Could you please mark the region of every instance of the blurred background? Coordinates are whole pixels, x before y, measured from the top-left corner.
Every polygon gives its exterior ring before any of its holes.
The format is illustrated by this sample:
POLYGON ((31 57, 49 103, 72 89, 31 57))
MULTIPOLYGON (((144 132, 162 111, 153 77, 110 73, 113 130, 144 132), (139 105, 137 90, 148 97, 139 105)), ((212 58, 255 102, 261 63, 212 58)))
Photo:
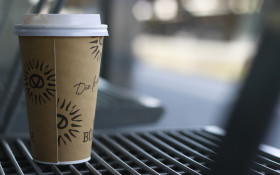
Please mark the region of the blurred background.
MULTIPOLYGON (((110 36, 105 38, 102 62, 101 76, 114 87, 135 94, 139 94, 138 99, 151 106, 160 104, 163 111, 157 119, 152 122, 138 123, 123 125, 106 125, 96 122, 94 128, 101 129, 176 128, 187 128, 214 125, 224 127, 227 120, 227 114, 234 100, 250 66, 251 61, 256 53, 261 34, 261 29, 259 25, 260 16, 263 5, 263 0, 129 0, 83 0, 79 1, 73 0, 66 0, 63 8, 60 13, 64 14, 73 13, 100 13, 104 24, 108 24, 110 36), (141 95, 152 97, 143 99, 141 95)), ((0 0, 0 77, 1 81, 0 88, 0 93, 3 97, 6 92, 6 86, 11 79, 7 75, 15 71, 14 67, 19 55, 17 37, 13 35, 13 25, 20 22, 20 16, 25 13, 30 13, 39 0, 0 0)), ((271 126, 269 134, 264 142, 280 148, 279 127, 280 118, 278 114, 271 126)), ((24 99, 14 117, 11 123, 23 123, 27 125, 24 99)), ((40 13, 48 13, 55 1, 47 0, 40 13)), ((96 119, 101 118, 101 115, 96 115, 96 119)), ((11 125, 10 132, 15 131, 11 125)), ((125 118, 121 122, 126 123, 125 118)), ((105 122, 111 123, 109 119, 105 122)), ((18 132, 23 132, 19 128, 18 132)))

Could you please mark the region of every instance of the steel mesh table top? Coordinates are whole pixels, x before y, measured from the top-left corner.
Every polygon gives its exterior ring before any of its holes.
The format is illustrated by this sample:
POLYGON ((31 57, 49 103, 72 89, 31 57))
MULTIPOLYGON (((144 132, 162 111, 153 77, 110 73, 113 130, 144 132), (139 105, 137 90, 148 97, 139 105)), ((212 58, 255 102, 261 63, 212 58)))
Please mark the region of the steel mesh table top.
MULTIPOLYGON (((37 174, 94 174, 98 175, 102 174, 106 175, 113 174, 175 174, 197 174, 211 174, 210 166, 214 163, 213 158, 216 154, 216 150, 222 142, 223 136, 215 134, 203 129, 196 129, 194 130, 166 130, 142 132, 133 132, 109 134, 98 134, 94 135, 92 153, 92 159, 88 162, 76 165, 58 166, 53 166, 41 164, 33 162, 30 152, 30 147, 29 140, 24 138, 2 138, 0 146, 0 175, 5 174, 26 174, 30 175, 37 174)), ((280 161, 279 157, 268 153, 260 149, 250 172, 252 174, 261 175, 280 174, 280 161)))

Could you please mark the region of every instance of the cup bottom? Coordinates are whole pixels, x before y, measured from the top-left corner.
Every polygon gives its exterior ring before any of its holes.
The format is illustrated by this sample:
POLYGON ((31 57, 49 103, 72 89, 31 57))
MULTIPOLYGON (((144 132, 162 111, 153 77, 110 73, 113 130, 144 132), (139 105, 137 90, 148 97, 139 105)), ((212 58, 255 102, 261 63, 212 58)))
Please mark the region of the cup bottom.
POLYGON ((53 162, 49 162, 41 161, 34 159, 32 159, 36 162, 44 164, 53 165, 63 165, 76 164, 83 163, 88 161, 92 158, 90 157, 85 159, 74 161, 65 161, 55 162, 57 163, 53 162))

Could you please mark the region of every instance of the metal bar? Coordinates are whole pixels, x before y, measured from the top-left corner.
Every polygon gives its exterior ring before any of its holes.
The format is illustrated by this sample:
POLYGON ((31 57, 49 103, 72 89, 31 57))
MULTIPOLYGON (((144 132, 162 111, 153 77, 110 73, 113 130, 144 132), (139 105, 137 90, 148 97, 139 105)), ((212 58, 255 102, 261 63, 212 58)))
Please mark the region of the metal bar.
POLYGON ((275 167, 275 169, 280 169, 280 162, 276 162, 265 157, 258 155, 257 157, 256 155, 255 161, 261 163, 261 164, 265 164, 269 166, 270 167, 275 167))
POLYGON ((63 173, 58 169, 56 165, 52 165, 51 168, 54 172, 56 175, 63 175, 63 173))
POLYGON ((219 144, 223 142, 221 139, 209 133, 201 131, 194 131, 195 134, 196 132, 196 134, 201 136, 217 144, 219 144))
POLYGON ((213 163, 213 160, 212 160, 204 155, 184 144, 169 136, 161 132, 156 132, 155 134, 170 144, 180 148, 181 149, 187 151, 191 154, 199 158, 208 163, 213 163))
POLYGON ((93 150, 91 151, 92 157, 93 157, 100 163, 105 167, 112 173, 116 175, 122 175, 112 167, 105 161, 95 152, 93 150))
POLYGON ((172 162, 175 166, 179 167, 183 170, 186 171, 191 174, 197 174, 195 175, 201 174, 192 170, 190 172, 190 169, 186 166, 169 155, 156 147, 152 144, 147 141, 139 136, 133 133, 129 135, 131 135, 131 136, 146 147, 147 147, 154 152, 155 152, 166 159, 170 162, 172 162))
POLYGON ((42 175, 43 175, 43 172, 42 171, 35 162, 34 162, 32 157, 25 145, 21 139, 17 139, 17 142, 21 150, 29 162, 36 172, 37 174, 42 175))
POLYGON ((216 150, 218 148, 220 147, 216 144, 217 143, 212 142, 207 139, 205 139, 205 138, 198 135, 192 132, 188 131, 182 131, 179 133, 194 140, 202 144, 203 145, 208 147, 214 150, 216 150))
POLYGON ((62 9, 65 3, 65 0, 57 0, 56 3, 54 1, 55 5, 54 4, 53 8, 50 8, 52 9, 48 12, 51 14, 56 14, 60 13, 60 12, 62 9))
POLYGON ((191 147, 195 147, 195 148, 200 150, 198 151, 205 151, 210 155, 212 156, 215 155, 217 154, 212 150, 205 146, 187 137, 183 136, 184 135, 177 133, 179 132, 172 131, 167 133, 169 134, 167 135, 169 135, 183 143, 191 147))
POLYGON ((5 150, 8 154, 8 156, 12 162, 12 163, 16 170, 17 174, 21 175, 25 175, 24 174, 21 169, 17 162, 17 161, 8 143, 6 142, 8 141, 2 140, 2 144, 5 150))
POLYGON ((258 171, 264 172, 266 174, 276 175, 280 175, 280 172, 277 171, 272 169, 273 168, 270 168, 262 164, 254 162, 253 165, 253 167, 252 168, 258 171))
POLYGON ((70 170, 76 175, 82 175, 73 165, 69 165, 70 170))
MULTIPOLYGON (((177 156, 183 160, 189 163, 195 167, 203 172, 207 172, 212 171, 209 168, 203 165, 191 158, 187 156, 170 146, 166 143, 162 141, 156 137, 149 133, 144 133, 143 135, 151 141, 154 142, 162 147, 166 150, 167 150, 173 154, 177 156)), ((185 168, 189 169, 187 170, 192 172, 195 171, 188 167, 185 168)))
POLYGON ((40 13, 41 10, 46 2, 46 0, 40 0, 34 8, 33 11, 33 13, 40 13))
POLYGON ((250 175, 263 175, 263 174, 258 172, 254 170, 250 170, 250 175))
POLYGON ((101 137, 105 140, 120 151, 135 162, 142 168, 144 169, 151 174, 157 175, 160 173, 158 173, 154 170, 145 164, 137 158, 130 153, 128 151, 115 141, 106 135, 104 135, 101 137))
POLYGON ((1 164, 1 160, 0 163, 0 175, 5 175, 4 169, 3 168, 1 164))
POLYGON ((5 175, 5 173, 2 167, 1 162, 0 164, 0 175, 5 175))
POLYGON ((272 161, 279 162, 280 162, 280 158, 272 155, 272 154, 266 152, 260 149, 259 149, 257 153, 262 156, 272 160, 272 161))
POLYGON ((144 150, 131 141, 120 134, 117 134, 116 137, 121 140, 129 146, 134 150, 138 151, 140 153, 155 164, 161 168, 167 171, 167 173, 179 175, 181 175, 175 171, 158 160, 152 156, 144 150))
POLYGON ((136 171, 123 161, 111 151, 103 144, 97 139, 94 140, 94 145, 96 146, 108 155, 118 163, 125 168, 127 168, 125 169, 134 175, 141 175, 136 171))
POLYGON ((88 162, 85 163, 85 164, 89 170, 89 171, 95 175, 101 175, 101 173, 100 173, 88 162))

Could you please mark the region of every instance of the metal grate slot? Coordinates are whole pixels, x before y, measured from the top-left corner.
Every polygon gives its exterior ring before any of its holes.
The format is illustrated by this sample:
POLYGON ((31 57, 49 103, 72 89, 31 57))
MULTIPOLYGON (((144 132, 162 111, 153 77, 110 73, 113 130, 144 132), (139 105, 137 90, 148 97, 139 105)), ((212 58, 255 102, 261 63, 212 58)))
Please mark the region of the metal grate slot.
POLYGON ((171 133, 166 133, 166 134, 175 139, 186 145, 195 150, 203 154, 204 156, 209 157, 215 156, 217 154, 211 149, 210 149, 207 147, 191 139, 188 139, 190 138, 184 136, 177 132, 169 132, 171 133), (207 154, 204 154, 205 153, 207 154))
POLYGON ((135 140, 135 141, 139 142, 139 144, 143 145, 143 148, 147 150, 147 149, 152 151, 156 153, 157 153, 158 156, 164 159, 165 159, 165 164, 168 164, 175 165, 171 167, 171 168, 176 171, 177 169, 181 169, 182 171, 187 172, 191 174, 200 174, 200 173, 186 166, 175 158, 177 156, 173 153, 171 152, 170 151, 168 155, 168 153, 155 146, 149 142, 145 140, 136 134, 130 134, 131 139, 135 140))
POLYGON ((90 171, 92 174, 97 175, 101 175, 99 171, 98 173, 98 169, 97 171, 90 163, 87 162, 85 163, 87 167, 90 171))
POLYGON ((250 175, 265 175, 262 173, 258 172, 254 170, 251 170, 250 173, 250 175))
POLYGON ((92 174, 91 170, 90 170, 86 164, 87 163, 80 163, 82 164, 72 165, 73 166, 69 165, 69 168, 72 173, 73 174, 77 174, 79 172, 84 175, 91 174, 92 174))
POLYGON ((186 154, 190 156, 191 155, 195 156, 195 159, 200 162, 213 163, 213 161, 207 157, 210 157, 206 155, 205 152, 199 152, 192 148, 186 145, 171 137, 163 133, 161 133, 157 132, 156 134, 155 132, 155 136, 163 140, 167 143, 173 146, 182 152, 186 152, 186 154))
POLYGON ((5 174, 1 164, 0 165, 0 175, 4 175, 5 174))
POLYGON ((101 137, 105 140, 111 145, 119 151, 126 155, 137 164, 138 164, 139 168, 140 168, 146 171, 147 173, 157 175, 155 174, 159 174, 156 171, 144 163, 149 162, 147 161, 142 161, 140 160, 135 156, 128 151, 118 143, 116 141, 105 135, 104 135, 101 137))
MULTIPOLYGON (((280 170, 279 172, 280 166, 280 164, 272 161, 268 158, 265 158, 261 156, 257 155, 255 162, 253 162, 251 173, 255 174, 270 175, 280 175, 280 170), (268 164, 272 164, 275 166, 268 166, 268 164), (276 166, 278 167, 275 167, 276 166)), ((222 141, 223 136, 220 136, 213 134, 208 133, 204 131, 200 131, 202 132, 195 132, 198 134, 213 141, 214 142, 221 143, 222 141)), ((273 156, 260 150, 259 152, 271 158, 274 158, 275 160, 279 160, 279 158, 273 156)))
POLYGON ((280 171, 280 164, 274 161, 269 159, 262 156, 257 156, 256 158, 256 162, 261 163, 259 164, 263 164, 270 168, 277 170, 279 173, 280 171))
POLYGON ((180 174, 178 173, 166 165, 162 163, 162 160, 164 159, 159 160, 155 157, 152 156, 149 152, 149 151, 147 152, 136 144, 131 141, 125 137, 119 134, 118 136, 117 134, 117 138, 128 145, 129 145, 130 148, 135 150, 140 154, 142 155, 150 161, 157 165, 158 166, 153 168, 160 173, 162 172, 166 172, 172 174, 180 174))
POLYGON ((207 139, 208 140, 213 142, 214 143, 218 145, 222 143, 222 139, 218 137, 215 135, 214 135, 202 130, 203 131, 194 131, 194 133, 198 135, 207 139))
POLYGON ((204 138, 204 137, 198 135, 193 132, 189 131, 180 131, 179 133, 203 145, 206 147, 210 148, 211 150, 215 151, 219 146, 213 142, 209 140, 204 138))
POLYGON ((25 145, 21 139, 17 139, 17 143, 19 144, 20 148, 24 155, 27 159, 28 161, 31 165, 37 174, 41 175, 42 174, 44 173, 42 171, 37 164, 32 160, 32 157, 25 145))
POLYGON ((4 149, 6 152, 11 162, 15 169, 16 173, 22 175, 24 174, 17 161, 14 155, 12 150, 7 141, 3 140, 1 141, 3 142, 1 142, 4 148, 4 149))
POLYGON ((73 165, 69 165, 69 167, 73 174, 77 175, 81 175, 82 173, 83 172, 80 173, 73 165))
MULTIPOLYGON (((215 150, 218 148, 223 139, 223 136, 219 136, 211 133, 205 130, 173 130, 169 131, 137 132, 94 135, 92 153, 92 158, 89 162, 73 165, 61 166, 57 165, 46 165, 34 162, 31 157, 29 140, 23 139, 0 139, 0 175, 14 175, 19 174, 34 175, 38 174, 41 175, 88 175, 92 174, 97 175, 118 175, 123 174, 146 175, 150 174, 155 175, 190 175, 188 174, 200 175, 211 174, 210 166, 214 163, 213 158, 216 154, 215 150)), ((250 175, 280 175, 280 158, 262 150, 260 150, 257 155, 250 171, 250 175)))
POLYGON ((179 151, 172 147, 168 144, 162 141, 153 135, 148 133, 146 133, 142 135, 152 143, 160 148, 162 148, 162 151, 164 151, 172 153, 174 156, 179 158, 178 161, 179 161, 192 170, 189 171, 196 171, 196 173, 199 172, 205 172, 211 170, 203 165, 206 163, 202 162, 203 163, 198 162, 191 157, 194 157, 189 154, 184 154, 184 153, 179 151))
MULTIPOLYGON (((28 169, 28 171, 23 171, 25 175, 26 174, 40 174, 54 174, 50 166, 42 164, 39 164, 33 161, 31 156, 30 151, 31 150, 29 142, 26 139, 25 141, 21 139, 16 139, 16 141, 11 143, 10 144, 10 145, 14 144, 16 149, 17 148, 20 152, 19 155, 20 155, 22 160, 24 161, 25 165, 24 164, 20 164, 21 167, 25 167, 21 169, 28 169)), ((19 159, 18 161, 20 162, 19 159)))
MULTIPOLYGON (((103 159, 96 153, 92 150, 92 157, 93 157, 102 165, 110 172, 115 175, 119 175, 120 174, 117 170, 117 169, 114 168, 103 159)), ((108 172, 104 172, 105 175, 107 173, 108 175, 108 172)))
POLYGON ((101 151, 105 153, 115 161, 118 162, 119 165, 123 167, 123 168, 127 170, 128 171, 123 173, 130 173, 136 175, 140 174, 131 167, 124 161, 120 158, 122 156, 119 154, 115 154, 111 151, 103 144, 97 139, 96 138, 93 142, 95 143, 95 148, 98 147, 98 149, 103 150, 101 151))
POLYGON ((278 175, 280 175, 280 172, 276 172, 278 171, 272 169, 272 168, 267 167, 265 164, 262 164, 255 162, 254 161, 253 166, 252 168, 258 172, 265 174, 278 175))
POLYGON ((58 166, 54 165, 52 166, 54 170, 55 169, 57 168, 57 171, 59 174, 63 173, 61 174, 68 175, 73 174, 69 167, 70 166, 58 166))
POLYGON ((271 160, 275 162, 279 162, 278 163, 280 162, 280 158, 265 152, 261 150, 260 151, 259 149, 258 154, 271 160))
POLYGON ((54 165, 50 167, 52 168, 52 169, 55 174, 59 175, 63 175, 63 173, 57 168, 58 167, 54 165))

